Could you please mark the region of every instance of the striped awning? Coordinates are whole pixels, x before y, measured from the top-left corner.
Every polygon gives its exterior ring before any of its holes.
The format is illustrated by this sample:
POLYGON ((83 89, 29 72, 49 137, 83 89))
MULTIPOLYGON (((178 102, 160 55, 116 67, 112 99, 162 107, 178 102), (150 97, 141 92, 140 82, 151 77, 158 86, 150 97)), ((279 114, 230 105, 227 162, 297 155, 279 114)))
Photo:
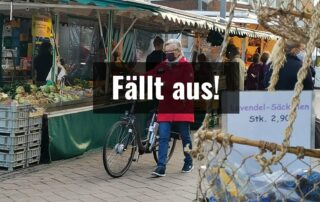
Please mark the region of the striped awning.
MULTIPOLYGON (((206 16, 168 7, 141 1, 127 0, 57 0, 60 4, 54 3, 49 0, 47 0, 47 3, 27 3, 13 2, 14 8, 14 13, 27 14, 25 8, 51 8, 57 12, 94 18, 96 18, 96 10, 100 10, 102 14, 107 10, 115 10, 115 15, 124 18, 125 28, 130 25, 134 18, 138 18, 134 28, 160 33, 169 32, 177 32, 195 30, 199 32, 205 32, 209 30, 214 30, 222 32, 226 31, 226 25, 218 22, 211 18, 206 16)), ((278 37, 268 32, 248 29, 232 25, 231 34, 246 36, 254 38, 277 39, 278 37)), ((0 11, 8 13, 10 10, 10 1, 5 1, 0 2, 0 11)), ((115 23, 120 24, 119 18, 115 18, 115 23)), ((46 2, 45 0, 41 2, 46 2)))
MULTIPOLYGON (((209 17, 177 9, 171 8, 142 1, 126 0, 119 1, 111 0, 72 0, 81 4, 86 4, 107 7, 116 9, 121 10, 129 10, 131 9, 148 11, 153 14, 149 14, 149 19, 141 14, 145 21, 148 22, 151 29, 156 32, 161 30, 166 32, 175 31, 183 29, 197 29, 198 31, 205 30, 215 30, 221 32, 225 32, 226 28, 226 25, 218 22, 215 20, 209 17)), ((268 32, 257 30, 251 30, 251 29, 234 26, 232 26, 230 32, 231 34, 245 36, 254 38, 273 39, 277 39, 278 37, 268 32)), ((61 0, 65 2, 70 2, 70 0, 61 0)))
MULTIPOLYGON (((147 21, 150 23, 154 22, 155 23, 153 27, 156 29, 156 23, 161 19, 162 21, 170 23, 169 30, 165 30, 170 32, 170 29, 176 29, 178 25, 182 28, 191 29, 204 29, 206 30, 213 29, 213 21, 209 18, 205 16, 190 13, 186 11, 181 10, 141 1, 127 0, 116 0, 118 1, 112 0, 59 0, 63 3, 68 3, 76 2, 80 4, 91 5, 108 8, 121 11, 129 11, 133 10, 137 12, 132 15, 139 15, 139 10, 144 11, 149 11, 148 17, 151 19, 147 21)), ((146 18, 146 16, 141 15, 141 12, 139 17, 146 18)), ((143 13, 146 14, 146 12, 143 13)))
MULTIPOLYGON (((240 36, 244 36, 252 38, 256 38, 269 39, 276 40, 280 37, 269 32, 254 30, 246 28, 236 27, 238 26, 232 26, 230 30, 230 34, 238 35, 240 36)), ((226 26, 222 24, 215 23, 214 26, 214 30, 221 32, 225 32, 226 28, 226 26)))

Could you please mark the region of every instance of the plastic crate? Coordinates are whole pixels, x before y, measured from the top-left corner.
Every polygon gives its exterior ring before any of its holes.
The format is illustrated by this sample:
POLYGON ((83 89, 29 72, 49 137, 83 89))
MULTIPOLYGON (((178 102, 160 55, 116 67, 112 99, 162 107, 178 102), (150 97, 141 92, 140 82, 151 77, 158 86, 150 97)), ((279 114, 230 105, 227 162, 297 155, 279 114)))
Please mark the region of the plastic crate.
POLYGON ((27 136, 27 144, 28 148, 34 147, 36 146, 40 146, 41 144, 41 137, 42 133, 40 129, 35 130, 29 131, 28 135, 27 136))
POLYGON ((28 129, 29 131, 29 133, 36 130, 42 130, 42 125, 30 125, 28 129))
POLYGON ((38 165, 40 162, 40 156, 38 156, 36 157, 30 158, 26 160, 26 166, 29 167, 33 165, 38 165))
POLYGON ((11 163, 19 161, 22 161, 26 159, 26 152, 24 151, 13 153, 10 152, 8 153, 1 151, 0 154, 0 162, 6 162, 11 163))
POLYGON ((23 168, 27 167, 26 166, 26 161, 25 159, 20 161, 14 162, 4 162, 0 161, 0 169, 3 170, 11 171, 23 168))
POLYGON ((27 137, 28 133, 26 132, 20 132, 22 133, 17 133, 13 136, 9 136, 12 134, 8 133, 0 133, 0 145, 14 146, 21 145, 27 143, 27 137))
POLYGON ((12 105, 10 106, 0 105, 0 119, 7 119, 11 120, 22 119, 27 119, 29 115, 30 106, 28 105, 24 105, 20 106, 12 105))
POLYGON ((26 158, 28 159, 32 159, 38 157, 40 157, 41 152, 41 148, 42 147, 38 146, 33 148, 28 148, 27 153, 27 154, 26 158))
POLYGON ((6 119, 0 119, 0 129, 7 130, 9 131, 13 129, 17 129, 20 130, 24 129, 28 127, 28 119, 18 119, 14 120, 6 119))
POLYGON ((12 154, 23 151, 26 151, 27 147, 27 146, 26 142, 25 144, 17 145, 0 145, 0 152, 9 153, 7 154, 12 154))
POLYGON ((27 133, 28 131, 28 127, 16 128, 1 128, 0 126, 0 135, 14 137, 19 136, 23 133, 27 133))
POLYGON ((29 117, 29 121, 28 126, 34 128, 38 128, 36 127, 42 126, 42 116, 36 116, 34 117, 29 117))

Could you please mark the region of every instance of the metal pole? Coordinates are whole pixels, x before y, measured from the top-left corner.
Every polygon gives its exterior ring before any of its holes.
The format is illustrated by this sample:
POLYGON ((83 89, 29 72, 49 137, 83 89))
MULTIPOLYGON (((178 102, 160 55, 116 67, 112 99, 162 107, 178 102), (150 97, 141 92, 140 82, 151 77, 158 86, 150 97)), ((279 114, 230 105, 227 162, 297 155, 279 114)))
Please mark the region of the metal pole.
POLYGON ((107 57, 106 45, 105 40, 103 35, 103 31, 101 19, 100 13, 97 9, 97 15, 99 26, 100 36, 102 40, 104 51, 106 59, 107 57))
POLYGON ((246 41, 247 37, 243 37, 245 38, 242 38, 242 59, 245 63, 246 51, 246 41))
POLYGON ((202 7, 202 0, 198 0, 198 10, 202 11, 203 10, 202 7))
POLYGON ((113 11, 109 11, 108 21, 107 38, 107 48, 108 52, 107 57, 107 62, 111 62, 112 54, 112 49, 113 33, 113 13, 114 15, 113 11))
MULTIPOLYGON (((2 55, 3 39, 3 27, 4 19, 2 14, 0 14, 0 51, 1 55, 0 60, 0 64, 2 64, 2 55)), ((3 75, 2 72, 2 68, 0 68, 0 86, 3 86, 2 75, 3 75)))
POLYGON ((109 82, 111 70, 110 64, 112 55, 111 51, 112 49, 112 44, 113 26, 113 17, 114 13, 113 11, 109 11, 109 13, 107 21, 107 56, 106 61, 105 59, 106 65, 106 73, 105 90, 105 94, 107 94, 109 90, 109 82))
MULTIPOLYGON (((57 60, 57 49, 56 51, 57 47, 57 41, 54 41, 53 52, 53 59, 51 75, 51 81, 56 82, 56 74, 57 68, 56 70, 57 63, 56 58, 57 60)), ((56 40, 56 36, 59 34, 57 34, 59 31, 59 15, 58 13, 54 15, 55 26, 54 31, 54 40, 56 40)))
POLYGON ((127 35, 134 25, 138 19, 139 18, 135 18, 127 30, 119 40, 118 42, 112 51, 112 55, 114 53, 124 39, 126 35, 127 35))
POLYGON ((220 0, 220 17, 225 19, 226 17, 226 0, 220 0))
MULTIPOLYGON (((120 39, 124 34, 124 20, 123 16, 121 16, 120 21, 120 31, 119 36, 120 34, 120 39)), ((121 60, 123 57, 123 44, 124 46, 123 40, 120 44, 119 49, 121 60)))
POLYGON ((35 53, 36 47, 35 49, 37 38, 34 36, 32 36, 32 67, 31 72, 32 80, 35 81, 36 84, 36 78, 37 80, 36 76, 36 72, 34 66, 35 53))
MULTIPOLYGON (((60 4, 38 3, 28 2, 30 3, 23 2, 25 3, 17 2, 13 2, 12 5, 14 8, 14 10, 24 10, 27 8, 31 9, 36 8, 34 9, 45 8, 52 8, 71 9, 82 9, 89 10, 87 9, 94 10, 113 10, 116 8, 110 7, 102 7, 87 5, 78 5, 60 4)), ((6 10, 6 11, 10 10, 11 4, 11 2, 0 2, 0 10, 6 10)))
POLYGON ((260 54, 259 52, 260 56, 264 51, 264 39, 262 38, 261 37, 260 42, 261 40, 260 45, 261 43, 260 48, 260 54))

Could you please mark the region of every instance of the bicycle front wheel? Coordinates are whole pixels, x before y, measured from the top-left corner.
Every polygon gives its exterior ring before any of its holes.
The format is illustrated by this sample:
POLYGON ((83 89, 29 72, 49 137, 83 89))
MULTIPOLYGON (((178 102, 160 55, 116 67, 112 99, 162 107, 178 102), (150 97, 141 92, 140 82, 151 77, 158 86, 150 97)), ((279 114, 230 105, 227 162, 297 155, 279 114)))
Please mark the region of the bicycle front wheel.
POLYGON ((125 121, 118 121, 113 125, 108 133, 104 144, 103 151, 103 161, 106 172, 111 176, 115 178, 123 176, 129 168, 132 162, 133 157, 136 150, 135 129, 125 121))

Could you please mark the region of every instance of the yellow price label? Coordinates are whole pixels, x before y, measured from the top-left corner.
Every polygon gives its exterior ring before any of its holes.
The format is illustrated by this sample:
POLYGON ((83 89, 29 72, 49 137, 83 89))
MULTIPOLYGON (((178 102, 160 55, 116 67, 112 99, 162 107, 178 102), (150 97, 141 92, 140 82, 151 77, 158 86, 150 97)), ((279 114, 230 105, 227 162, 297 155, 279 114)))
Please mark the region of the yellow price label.
POLYGON ((52 21, 51 17, 42 15, 36 15, 38 16, 33 16, 32 21, 32 35, 35 37, 41 37, 48 38, 52 37, 52 21))

